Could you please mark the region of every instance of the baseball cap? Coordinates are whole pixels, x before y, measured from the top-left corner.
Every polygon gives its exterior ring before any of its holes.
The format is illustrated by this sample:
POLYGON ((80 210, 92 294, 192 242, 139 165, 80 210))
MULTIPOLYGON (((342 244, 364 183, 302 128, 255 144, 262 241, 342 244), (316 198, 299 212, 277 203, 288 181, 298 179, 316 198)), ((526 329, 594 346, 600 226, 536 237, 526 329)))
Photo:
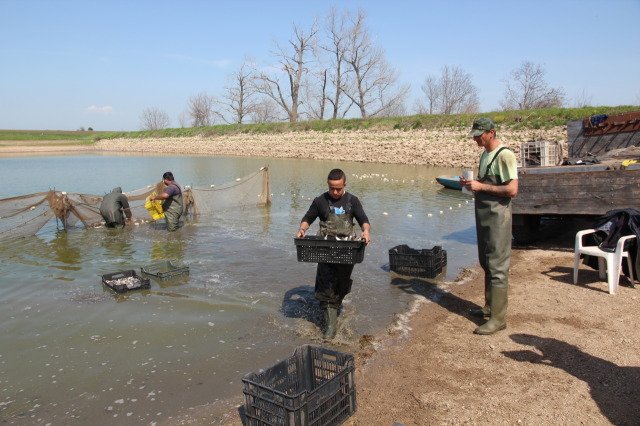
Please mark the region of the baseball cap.
POLYGON ((476 118, 473 123, 472 128, 469 134, 469 137, 474 137, 479 136, 486 131, 490 130, 495 129, 495 123, 491 119, 484 117, 476 118))

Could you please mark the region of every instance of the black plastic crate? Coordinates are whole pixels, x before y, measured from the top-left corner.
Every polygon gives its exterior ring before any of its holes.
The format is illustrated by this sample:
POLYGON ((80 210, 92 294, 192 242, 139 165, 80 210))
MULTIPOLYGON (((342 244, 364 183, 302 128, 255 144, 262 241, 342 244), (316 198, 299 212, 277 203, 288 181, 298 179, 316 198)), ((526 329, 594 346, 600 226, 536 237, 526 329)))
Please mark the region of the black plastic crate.
POLYGON ((311 345, 304 345, 297 348, 292 356, 259 373, 251 373, 243 376, 243 392, 245 396, 245 413, 248 425, 257 426, 267 425, 302 426, 339 425, 356 411, 356 393, 354 375, 354 359, 353 355, 311 345))
POLYGON ((348 264, 362 263, 366 246, 363 240, 349 241, 337 240, 333 237, 308 236, 302 238, 294 238, 297 251, 297 259, 301 262, 327 263, 348 264))
POLYGON ((133 270, 127 270, 125 271, 102 275, 102 283, 113 290, 118 293, 122 293, 133 290, 146 289, 150 288, 150 280, 142 277, 133 270), (130 284, 125 283, 124 280, 130 281, 130 284))
POLYGON ((165 261, 161 261, 145 266, 141 268, 141 272, 148 275, 161 279, 165 279, 183 275, 189 274, 189 267, 177 265, 170 261, 166 260, 165 261))
POLYGON ((397 273, 404 275, 419 277, 433 278, 440 274, 447 263, 447 252, 440 246, 435 246, 431 249, 413 249, 406 245, 399 245, 389 250, 389 256, 390 270, 397 273))

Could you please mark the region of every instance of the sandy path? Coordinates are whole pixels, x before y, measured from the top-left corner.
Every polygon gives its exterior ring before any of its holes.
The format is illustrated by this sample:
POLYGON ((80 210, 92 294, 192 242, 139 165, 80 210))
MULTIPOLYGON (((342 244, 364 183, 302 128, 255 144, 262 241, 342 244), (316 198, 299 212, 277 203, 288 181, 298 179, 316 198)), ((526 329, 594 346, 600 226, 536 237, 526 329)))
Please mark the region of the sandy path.
POLYGON ((347 425, 391 425, 396 422, 406 425, 449 424, 637 424, 640 417, 640 334, 637 327, 638 289, 621 287, 618 295, 608 295, 606 283, 598 280, 596 271, 581 267, 579 285, 572 285, 572 252, 534 249, 516 251, 512 268, 507 330, 492 336, 476 336, 471 331, 481 322, 468 316, 466 311, 482 302, 483 286, 482 275, 475 269, 469 283, 452 287, 450 292, 438 293, 431 285, 412 280, 399 283, 426 303, 410 321, 411 333, 393 345, 393 338, 380 352, 370 355, 364 347, 358 353, 357 383, 359 408, 347 425))

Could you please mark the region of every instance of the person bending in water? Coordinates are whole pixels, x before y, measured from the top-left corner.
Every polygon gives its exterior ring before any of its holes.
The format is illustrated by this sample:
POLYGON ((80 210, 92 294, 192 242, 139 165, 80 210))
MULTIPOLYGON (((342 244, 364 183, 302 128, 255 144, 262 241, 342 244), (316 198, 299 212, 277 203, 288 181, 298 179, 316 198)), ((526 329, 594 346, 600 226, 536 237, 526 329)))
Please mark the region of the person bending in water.
POLYGON ((100 213, 104 220, 106 228, 123 228, 125 225, 125 215, 126 217, 126 222, 130 222, 132 217, 127 196, 123 194, 120 187, 115 187, 112 192, 104 196, 99 207, 100 213))

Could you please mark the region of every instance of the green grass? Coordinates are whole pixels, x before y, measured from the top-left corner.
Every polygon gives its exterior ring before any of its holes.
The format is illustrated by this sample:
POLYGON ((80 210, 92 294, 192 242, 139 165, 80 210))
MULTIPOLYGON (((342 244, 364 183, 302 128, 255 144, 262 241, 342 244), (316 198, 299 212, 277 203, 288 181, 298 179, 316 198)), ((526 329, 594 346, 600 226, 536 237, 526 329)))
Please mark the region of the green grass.
POLYGON ((303 132, 307 131, 328 132, 343 130, 394 130, 405 131, 423 129, 427 130, 443 128, 469 128, 474 118, 481 116, 489 117, 495 121, 499 128, 520 129, 544 129, 564 125, 569 121, 581 119, 596 114, 605 114, 612 115, 640 110, 640 106, 602 106, 598 107, 574 108, 557 108, 511 111, 499 111, 475 114, 437 115, 418 115, 395 117, 303 121, 296 123, 269 123, 234 125, 219 125, 191 128, 173 128, 154 131, 111 132, 73 131, 22 131, 0 130, 0 141, 59 141, 89 143, 102 139, 121 138, 151 138, 206 136, 212 137, 234 134, 274 134, 288 132, 303 132))
POLYGON ((87 143, 93 143, 98 138, 109 132, 79 131, 60 131, 44 130, 40 131, 32 130, 0 130, 0 141, 9 141, 13 142, 26 141, 40 141, 44 142, 51 141, 58 141, 68 143, 76 143, 80 144, 87 143))

